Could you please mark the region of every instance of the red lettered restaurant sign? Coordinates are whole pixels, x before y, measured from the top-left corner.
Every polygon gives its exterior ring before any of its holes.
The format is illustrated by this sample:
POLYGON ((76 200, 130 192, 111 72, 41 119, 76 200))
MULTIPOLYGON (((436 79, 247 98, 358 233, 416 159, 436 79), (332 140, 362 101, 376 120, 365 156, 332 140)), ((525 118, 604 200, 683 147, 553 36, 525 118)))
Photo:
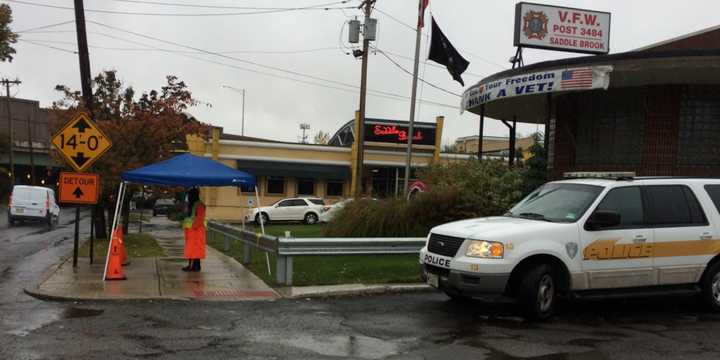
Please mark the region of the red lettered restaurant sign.
MULTIPOLYGON (((376 142, 402 144, 406 144, 409 136, 407 122, 399 123, 377 123, 369 120, 365 125, 364 133, 366 142, 376 142)), ((413 131, 413 144, 418 145, 435 145, 435 124, 423 123, 415 123, 413 131)))
POLYGON ((514 45, 516 46, 586 53, 605 54, 609 53, 610 24, 611 13, 572 8, 552 6, 531 3, 521 2, 516 5, 514 39, 514 45))

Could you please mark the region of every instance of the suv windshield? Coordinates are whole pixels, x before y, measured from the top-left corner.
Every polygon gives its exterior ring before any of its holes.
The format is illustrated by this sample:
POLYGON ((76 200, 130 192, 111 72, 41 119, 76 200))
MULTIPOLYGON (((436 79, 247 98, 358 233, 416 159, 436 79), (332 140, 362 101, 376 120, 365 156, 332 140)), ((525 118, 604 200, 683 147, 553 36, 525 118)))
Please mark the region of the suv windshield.
POLYGON ((506 213, 505 216, 519 217, 540 220, 556 222, 574 222, 581 217, 588 208, 601 192, 604 187, 591 185, 560 183, 549 183, 542 186, 530 194, 506 213))

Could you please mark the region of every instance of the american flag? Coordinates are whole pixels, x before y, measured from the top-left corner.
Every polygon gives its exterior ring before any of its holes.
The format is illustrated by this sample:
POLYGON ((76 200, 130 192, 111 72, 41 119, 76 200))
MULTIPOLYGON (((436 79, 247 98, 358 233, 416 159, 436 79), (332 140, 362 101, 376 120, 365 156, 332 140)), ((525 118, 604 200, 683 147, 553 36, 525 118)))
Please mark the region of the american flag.
POLYGON ((560 87, 564 90, 577 89, 592 88, 592 82, 593 72, 591 68, 579 68, 562 71, 561 80, 560 87))

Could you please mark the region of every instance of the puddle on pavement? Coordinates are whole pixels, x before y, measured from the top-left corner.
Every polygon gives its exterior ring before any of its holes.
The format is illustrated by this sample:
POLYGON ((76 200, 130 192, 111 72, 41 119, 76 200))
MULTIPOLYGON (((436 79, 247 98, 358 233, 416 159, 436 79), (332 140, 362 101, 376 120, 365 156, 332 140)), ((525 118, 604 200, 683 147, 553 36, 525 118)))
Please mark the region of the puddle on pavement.
POLYGON ((265 341, 269 341, 280 342, 287 346, 303 349, 314 352, 321 355, 343 357, 352 357, 366 359, 379 359, 398 354, 400 353, 400 347, 402 340, 395 342, 359 335, 316 336, 306 335, 301 335, 290 337, 269 337, 260 340, 265 341))
POLYGON ((88 317, 98 316, 104 312, 104 310, 98 309, 79 308, 75 307, 71 307, 64 310, 60 317, 63 319, 81 318, 88 317))

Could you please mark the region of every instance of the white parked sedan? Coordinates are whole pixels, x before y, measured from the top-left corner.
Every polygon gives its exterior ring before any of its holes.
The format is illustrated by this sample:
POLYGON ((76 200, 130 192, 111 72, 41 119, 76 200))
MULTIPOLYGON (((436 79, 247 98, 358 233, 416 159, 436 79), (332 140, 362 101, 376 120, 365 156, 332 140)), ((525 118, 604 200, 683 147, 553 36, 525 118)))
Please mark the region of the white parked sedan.
POLYGON ((253 221, 259 224, 260 222, 267 223, 273 221, 302 221, 307 224, 314 224, 319 221, 319 217, 325 207, 324 201, 319 198, 291 198, 281 200, 269 206, 252 209, 249 214, 244 217, 247 222, 253 221))
POLYGON ((354 200, 350 198, 348 199, 342 200, 328 207, 325 207, 324 211, 320 215, 320 221, 325 223, 331 221, 335 218, 342 208, 343 208, 348 204, 354 200))

